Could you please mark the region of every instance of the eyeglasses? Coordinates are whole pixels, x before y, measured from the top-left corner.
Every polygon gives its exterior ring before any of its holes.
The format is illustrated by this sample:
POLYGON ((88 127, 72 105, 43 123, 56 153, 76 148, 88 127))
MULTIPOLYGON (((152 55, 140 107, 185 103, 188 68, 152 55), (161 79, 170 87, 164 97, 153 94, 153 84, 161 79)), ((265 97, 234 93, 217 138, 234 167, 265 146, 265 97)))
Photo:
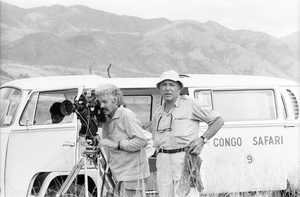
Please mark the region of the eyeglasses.
POLYGON ((172 131, 171 126, 172 126, 173 116, 171 112, 170 116, 171 118, 169 122, 170 122, 170 123, 169 127, 161 129, 159 129, 160 122, 162 118, 162 114, 160 117, 157 124, 157 129, 155 130, 159 133, 168 132, 172 131))

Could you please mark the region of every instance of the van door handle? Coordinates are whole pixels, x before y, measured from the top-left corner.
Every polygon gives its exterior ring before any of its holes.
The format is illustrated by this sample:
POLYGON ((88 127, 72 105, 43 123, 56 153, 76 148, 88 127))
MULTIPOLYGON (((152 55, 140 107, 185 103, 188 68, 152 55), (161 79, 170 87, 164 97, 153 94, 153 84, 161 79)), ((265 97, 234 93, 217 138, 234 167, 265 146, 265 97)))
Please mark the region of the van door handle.
POLYGON ((64 147, 69 146, 69 147, 73 147, 76 145, 74 144, 76 143, 67 141, 65 142, 64 142, 62 146, 64 147))
POLYGON ((284 128, 292 128, 296 126, 293 125, 285 125, 284 128))

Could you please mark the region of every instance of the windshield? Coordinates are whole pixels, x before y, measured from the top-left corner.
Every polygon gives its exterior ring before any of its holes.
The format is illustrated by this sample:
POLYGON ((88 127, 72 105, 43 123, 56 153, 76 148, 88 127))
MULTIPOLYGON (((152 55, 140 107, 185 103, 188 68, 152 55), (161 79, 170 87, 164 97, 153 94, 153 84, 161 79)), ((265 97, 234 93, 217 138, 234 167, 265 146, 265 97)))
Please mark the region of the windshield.
POLYGON ((16 117, 16 115, 19 105, 21 101, 21 91, 18 89, 5 87, 0 89, 0 127, 7 127, 11 125, 14 121, 16 117))

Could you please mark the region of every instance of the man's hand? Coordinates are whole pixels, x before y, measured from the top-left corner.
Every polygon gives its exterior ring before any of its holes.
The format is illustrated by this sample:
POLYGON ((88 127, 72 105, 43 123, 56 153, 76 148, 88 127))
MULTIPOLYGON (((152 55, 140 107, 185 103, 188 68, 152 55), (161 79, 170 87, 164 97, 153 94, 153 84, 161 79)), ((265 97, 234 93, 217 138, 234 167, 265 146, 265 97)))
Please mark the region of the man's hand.
POLYGON ((196 139, 190 143, 188 147, 189 147, 188 151, 192 154, 197 154, 197 155, 201 154, 204 144, 204 142, 202 138, 198 138, 196 139))
MULTIPOLYGON (((215 121, 211 123, 205 133, 204 132, 205 136, 203 136, 207 139, 211 139, 219 130, 224 124, 224 121, 222 117, 218 117, 218 118, 214 120, 215 121)), ((189 144, 189 152, 193 154, 201 154, 204 144, 204 142, 202 138, 201 137, 196 139, 189 144)))

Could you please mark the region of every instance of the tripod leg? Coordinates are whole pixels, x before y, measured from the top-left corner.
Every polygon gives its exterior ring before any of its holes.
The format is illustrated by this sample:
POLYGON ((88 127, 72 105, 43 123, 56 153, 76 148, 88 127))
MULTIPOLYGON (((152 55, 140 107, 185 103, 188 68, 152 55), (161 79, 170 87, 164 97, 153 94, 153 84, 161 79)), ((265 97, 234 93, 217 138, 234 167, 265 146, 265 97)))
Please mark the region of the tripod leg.
POLYGON ((100 197, 104 196, 103 195, 104 189, 104 185, 106 188, 106 196, 108 197, 113 196, 113 192, 115 187, 115 183, 112 177, 112 175, 110 171, 110 169, 106 161, 106 158, 101 149, 100 147, 99 152, 98 165, 98 169, 99 177, 103 176, 102 177, 101 190, 100 197))
POLYGON ((97 165, 98 163, 97 170, 97 189, 98 187, 97 192, 97 197, 101 197, 102 193, 102 191, 100 195, 100 188, 99 190, 101 183, 100 181, 101 177, 100 172, 100 168, 99 163, 100 165, 100 159, 98 155, 97 160, 97 165))
POLYGON ((88 185, 87 170, 87 166, 86 159, 84 159, 84 170, 85 174, 84 172, 85 186, 85 196, 88 197, 89 196, 88 193, 88 185))
POLYGON ((62 197, 66 192, 67 191, 74 180, 75 179, 82 168, 86 161, 86 157, 82 157, 76 164, 72 169, 66 180, 65 180, 60 189, 56 195, 56 197, 62 197))

